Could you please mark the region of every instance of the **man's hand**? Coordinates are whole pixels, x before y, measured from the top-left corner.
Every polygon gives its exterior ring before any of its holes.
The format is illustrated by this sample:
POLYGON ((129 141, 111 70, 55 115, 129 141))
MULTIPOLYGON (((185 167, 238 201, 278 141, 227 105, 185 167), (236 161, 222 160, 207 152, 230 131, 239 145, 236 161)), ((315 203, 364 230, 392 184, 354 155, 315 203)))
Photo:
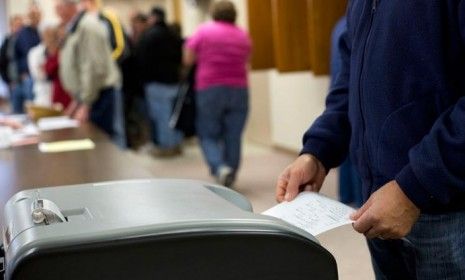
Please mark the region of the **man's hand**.
POLYGON ((79 106, 79 104, 77 102, 73 100, 69 106, 65 109, 64 114, 69 117, 72 118, 74 114, 79 106))
POLYGON ((317 192, 320 190, 326 176, 326 172, 324 167, 318 159, 311 155, 306 154, 301 156, 293 163, 285 169, 278 179, 276 187, 276 198, 278 202, 293 200, 301 191, 312 191, 317 192))
POLYGON ((371 195, 368 201, 355 213, 350 218, 356 222, 353 225, 354 229, 360 233, 363 233, 367 238, 398 239, 405 237, 411 230, 414 224, 419 217, 420 211, 408 198, 403 192, 396 181, 392 181, 387 184, 371 195))
POLYGON ((89 119, 89 111, 90 111, 88 106, 83 104, 79 106, 74 115, 74 119, 78 120, 79 122, 84 123, 88 121, 89 119))

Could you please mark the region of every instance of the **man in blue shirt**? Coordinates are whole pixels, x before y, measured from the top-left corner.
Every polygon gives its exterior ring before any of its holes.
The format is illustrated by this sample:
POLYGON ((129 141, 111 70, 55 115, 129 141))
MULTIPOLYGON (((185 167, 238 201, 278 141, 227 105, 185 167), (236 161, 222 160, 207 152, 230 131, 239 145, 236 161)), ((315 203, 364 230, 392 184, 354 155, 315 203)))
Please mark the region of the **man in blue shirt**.
POLYGON ((278 201, 291 200, 302 190, 319 191, 328 171, 342 163, 350 149, 350 155, 362 179, 365 205, 352 216, 354 229, 367 237, 377 279, 465 279, 465 192, 465 91, 465 0, 426 1, 380 0, 352 0, 349 5, 347 16, 348 26, 339 43, 343 64, 328 96, 325 111, 305 134, 301 156, 283 172, 278 181, 276 193, 278 201))
POLYGON ((12 91, 12 104, 14 113, 24 113, 24 103, 28 100, 33 100, 32 81, 29 74, 28 63, 28 54, 31 49, 41 43, 40 36, 38 30, 38 26, 41 19, 41 13, 37 6, 32 6, 29 11, 28 17, 29 19, 29 25, 22 28, 18 33, 15 44, 15 56, 18 75, 19 82, 12 91))

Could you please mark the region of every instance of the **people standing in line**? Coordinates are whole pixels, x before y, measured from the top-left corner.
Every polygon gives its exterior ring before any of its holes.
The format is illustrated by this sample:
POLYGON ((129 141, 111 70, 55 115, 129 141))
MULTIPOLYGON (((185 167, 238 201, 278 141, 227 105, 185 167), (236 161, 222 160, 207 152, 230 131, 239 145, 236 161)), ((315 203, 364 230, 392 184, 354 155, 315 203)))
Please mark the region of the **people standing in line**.
POLYGON ((201 26, 185 44, 184 61, 186 65, 197 64, 196 80, 197 100, 196 99, 197 109, 196 127, 204 156, 210 168, 210 172, 217 179, 219 183, 228 186, 232 186, 236 178, 240 164, 242 135, 248 114, 248 92, 247 65, 251 51, 251 41, 247 33, 235 25, 237 14, 234 4, 229 1, 220 1, 214 3, 211 8, 212 21, 201 26))
POLYGON ((22 28, 17 35, 15 45, 15 57, 17 68, 18 83, 14 88, 12 92, 12 97, 11 101, 12 105, 12 109, 14 113, 24 113, 24 105, 26 101, 31 101, 34 99, 33 90, 33 85, 28 66, 28 57, 29 51, 40 43, 40 36, 38 31, 38 27, 41 20, 41 12, 37 6, 34 5, 30 7, 28 14, 28 25, 22 28))
POLYGON ((349 150, 362 180, 364 205, 351 216, 354 229, 367 237, 376 279, 465 279, 465 273, 465 176, 463 160, 465 156, 465 30, 465 6, 463 1, 422 1, 387 1, 350 1, 347 16, 347 27, 338 43, 343 63, 341 70, 327 98, 326 109, 305 134, 301 156, 282 173, 277 182, 276 195, 278 201, 292 201, 301 190, 319 191, 328 172, 344 160, 349 150))
POLYGON ((68 111, 73 118, 83 122, 90 121, 109 135, 117 144, 121 145, 121 135, 115 125, 115 116, 118 111, 115 96, 120 88, 120 74, 117 66, 111 55, 111 48, 105 27, 100 21, 97 14, 83 10, 79 11, 77 7, 78 1, 74 0, 59 0, 57 4, 59 15, 68 27, 68 31, 60 52, 60 63, 59 74, 64 87, 73 97, 73 101, 68 111))
POLYGON ((0 73, 1 77, 8 87, 10 94, 19 81, 17 66, 15 56, 15 48, 17 36, 19 32, 23 27, 23 19, 21 15, 15 15, 11 17, 9 22, 10 32, 5 38, 1 45, 0 52, 0 73))
POLYGON ((155 22, 142 36, 139 42, 136 52, 139 68, 141 72, 141 77, 145 90, 145 96, 152 125, 152 141, 156 148, 154 152, 155 156, 171 156, 180 154, 182 150, 181 146, 183 139, 182 133, 170 127, 169 122, 177 95, 180 78, 180 72, 182 61, 182 39, 170 29, 167 24, 165 18, 165 11, 160 8, 156 7, 152 9, 151 16, 155 22))

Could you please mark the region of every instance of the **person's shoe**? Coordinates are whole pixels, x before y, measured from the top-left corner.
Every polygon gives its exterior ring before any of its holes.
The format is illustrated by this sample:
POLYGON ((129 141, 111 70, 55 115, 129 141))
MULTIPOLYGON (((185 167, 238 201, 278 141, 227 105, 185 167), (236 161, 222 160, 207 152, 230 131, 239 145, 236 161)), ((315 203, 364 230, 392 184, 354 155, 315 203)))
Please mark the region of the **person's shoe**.
POLYGON ((217 175, 217 179, 218 183, 222 185, 227 187, 231 187, 233 184, 235 179, 233 169, 227 166, 221 166, 218 170, 217 175))
POLYGON ((177 156, 182 154, 182 150, 180 146, 176 146, 178 147, 168 148, 161 149, 163 148, 157 148, 153 149, 152 154, 153 156, 163 158, 172 157, 177 156))

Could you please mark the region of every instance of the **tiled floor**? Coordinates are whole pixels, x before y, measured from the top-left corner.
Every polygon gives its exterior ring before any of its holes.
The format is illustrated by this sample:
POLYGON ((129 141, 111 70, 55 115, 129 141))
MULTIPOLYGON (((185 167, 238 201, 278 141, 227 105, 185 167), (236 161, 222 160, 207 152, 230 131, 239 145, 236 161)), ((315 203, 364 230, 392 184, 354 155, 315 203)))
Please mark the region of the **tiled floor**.
MULTIPOLYGON (((276 178, 287 165, 292 162, 296 155, 249 143, 244 147, 242 168, 235 189, 247 197, 252 202, 255 212, 259 213, 275 205, 274 194, 274 186, 276 178)), ((321 244, 335 256, 338 266, 340 279, 353 279, 362 280, 374 279, 369 255, 364 237, 354 232, 350 225, 323 234, 317 237, 321 244)), ((134 155, 140 157, 155 176, 169 178, 181 178, 196 179, 206 181, 213 181, 203 160, 199 149, 195 142, 187 144, 182 156, 170 159, 156 159, 150 156, 146 149, 141 150, 134 155)), ((330 197, 337 198, 337 175, 334 171, 329 174, 322 192, 330 197)))

